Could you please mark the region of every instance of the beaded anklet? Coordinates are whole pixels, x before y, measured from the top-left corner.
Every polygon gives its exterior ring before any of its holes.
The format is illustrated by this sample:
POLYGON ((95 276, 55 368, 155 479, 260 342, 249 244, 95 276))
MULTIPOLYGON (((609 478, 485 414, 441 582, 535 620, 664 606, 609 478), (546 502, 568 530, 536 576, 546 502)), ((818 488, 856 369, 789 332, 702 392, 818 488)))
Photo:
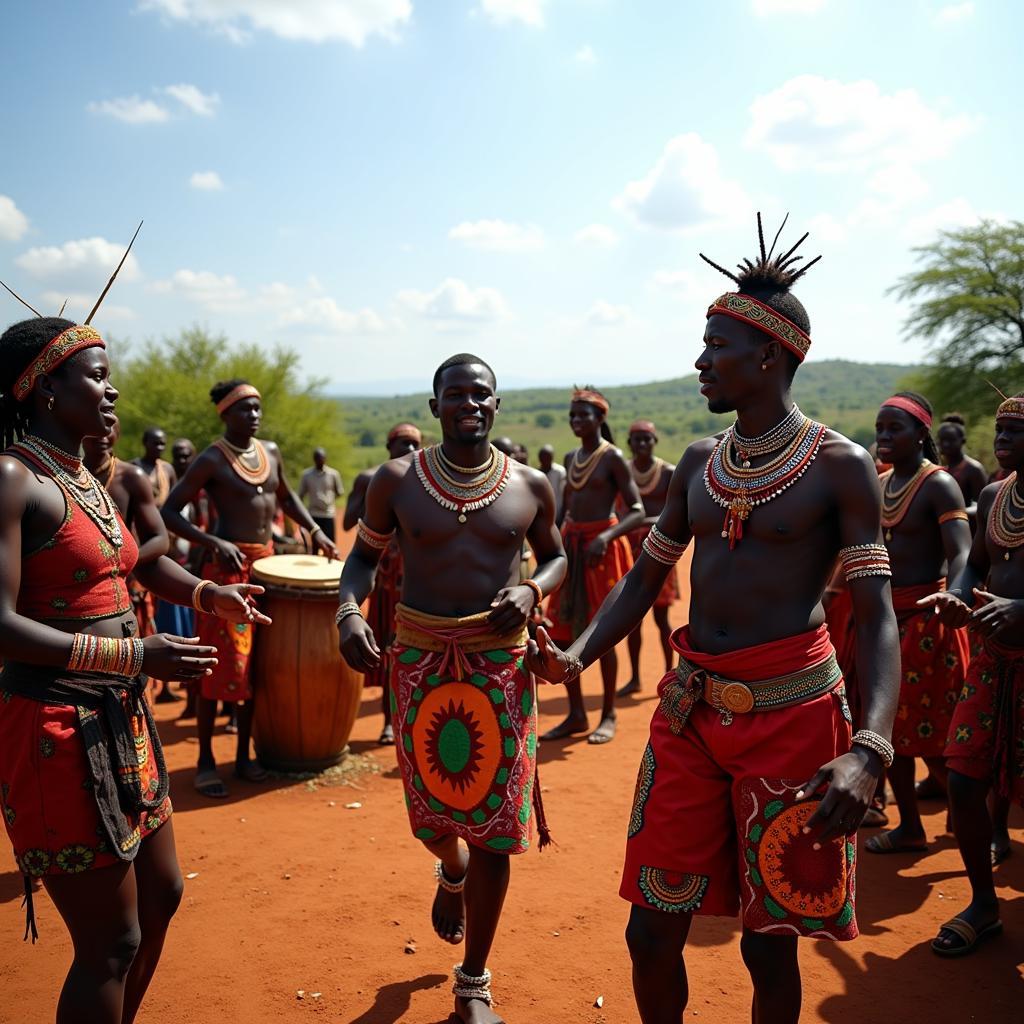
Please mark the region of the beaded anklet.
POLYGON ((485 1002, 488 1006, 492 1005, 492 995, 490 990, 491 972, 485 968, 480 976, 473 976, 466 973, 462 970, 462 963, 454 966, 454 979, 453 992, 456 997, 469 1000, 475 999, 485 1002))
POLYGON ((444 872, 442 861, 436 861, 434 868, 434 873, 437 881, 440 887, 447 892, 456 894, 461 893, 464 889, 467 873, 464 873, 462 879, 453 882, 444 872))

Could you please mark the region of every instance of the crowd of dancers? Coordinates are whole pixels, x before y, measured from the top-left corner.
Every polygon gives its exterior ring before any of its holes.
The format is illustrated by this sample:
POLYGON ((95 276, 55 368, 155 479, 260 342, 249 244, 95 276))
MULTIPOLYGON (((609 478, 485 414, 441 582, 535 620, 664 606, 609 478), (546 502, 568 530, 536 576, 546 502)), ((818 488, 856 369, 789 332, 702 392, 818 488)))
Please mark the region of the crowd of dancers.
MULTIPOLYGON (((796 1022, 802 1001, 796 939, 856 937, 856 833, 863 825, 879 828, 863 846, 871 855, 913 854, 927 848, 917 800, 946 796, 973 897, 931 942, 937 956, 964 957, 1002 929, 992 869, 1008 853, 1007 806, 1024 800, 1024 499, 1016 480, 1024 461, 1024 397, 1005 398, 995 411, 997 481, 964 454, 964 422, 947 416, 933 439, 933 411, 923 395, 903 391, 880 402, 874 455, 800 412, 789 391, 810 344, 810 317, 791 289, 814 262, 766 246, 758 219, 760 254, 727 274, 735 287, 711 302, 696 370, 710 411, 736 415, 724 433, 692 443, 675 466, 656 456, 657 425, 640 419, 628 429, 628 456, 613 444, 607 398, 593 387, 575 389, 567 405, 577 446, 560 467, 546 448, 535 470, 511 440, 490 437, 499 402, 495 372, 479 355, 459 353, 437 367, 429 404, 441 441, 427 445, 415 424, 398 423, 386 437, 387 460, 353 481, 341 524, 357 536, 341 576, 337 622, 341 655, 383 693, 381 743, 394 743, 412 831, 436 860, 432 924, 440 939, 466 947, 454 974, 454 1012, 462 1022, 497 1024, 488 965, 515 855, 550 839, 537 776, 537 745, 582 733, 596 747, 615 740, 616 702, 640 691, 640 623, 652 609, 666 668, 638 772, 619 893, 632 905, 626 937, 643 1024, 679 1024, 688 1000, 684 950, 693 914, 741 915, 743 960, 752 980, 754 1021, 796 1022), (537 684, 565 686, 566 717, 542 737, 537 734, 537 684), (680 596, 676 564, 691 546, 688 624, 672 631, 668 612, 680 596), (581 674, 599 665, 603 706, 593 729, 584 706, 581 674), (631 677, 617 692, 617 643, 627 640, 631 677), (886 779, 895 797, 897 821, 885 803, 886 779), (930 770, 916 782, 916 758, 930 770)), ((41 881, 71 933, 75 956, 58 1001, 57 1020, 128 1024, 135 1019, 182 891, 166 772, 150 701, 174 698, 171 681, 185 681, 200 740, 195 789, 213 800, 228 794, 211 745, 219 707, 229 708, 237 742, 233 781, 258 784, 267 774, 251 751, 253 638, 273 624, 260 610, 252 563, 273 551, 282 513, 304 531, 312 550, 335 559, 335 505, 344 487, 319 448, 297 494, 288 484, 279 447, 259 434, 263 399, 246 380, 218 382, 209 392, 225 430, 204 452, 179 439, 165 463, 166 435, 151 429, 134 464, 115 458, 117 393, 103 340, 89 324, 35 315, 0 336, 0 657, 0 803, 25 887, 29 931, 36 934, 31 895, 41 881)))

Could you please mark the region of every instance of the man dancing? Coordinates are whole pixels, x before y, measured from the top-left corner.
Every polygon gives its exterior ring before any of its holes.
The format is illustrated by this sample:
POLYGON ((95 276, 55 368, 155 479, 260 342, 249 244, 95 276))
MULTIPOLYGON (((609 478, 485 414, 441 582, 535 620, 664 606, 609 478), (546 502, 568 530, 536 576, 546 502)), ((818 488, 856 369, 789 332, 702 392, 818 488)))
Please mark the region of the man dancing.
MULTIPOLYGON (((390 646, 394 638, 394 616, 401 592, 402 570, 401 552, 396 539, 392 539, 386 549, 381 552, 374 579, 374 586, 369 598, 367 620, 380 647, 381 656, 378 666, 365 674, 365 685, 382 687, 383 726, 378 742, 381 746, 394 744, 394 733, 390 718, 389 684, 391 665, 390 646)), ((346 531, 354 529, 365 513, 366 495, 371 480, 379 467, 363 471, 357 476, 344 512, 343 527, 346 531)), ((390 459, 396 459, 419 449, 422 443, 421 431, 414 424, 403 422, 392 427, 386 438, 386 446, 390 459)))
POLYGON ((465 960, 455 968, 455 1013, 464 1023, 501 1024, 492 1010, 487 963, 509 880, 509 857, 529 847, 531 807, 536 799, 542 845, 544 841, 539 788, 535 787, 536 717, 534 682, 523 666, 527 620, 533 608, 564 577, 565 559, 554 520, 554 500, 549 484, 539 472, 514 461, 489 444, 488 436, 499 404, 493 370, 477 356, 462 354, 447 359, 435 372, 430 409, 440 423, 443 442, 383 464, 369 486, 357 540, 343 571, 338 616, 341 652, 352 668, 365 673, 379 666, 381 645, 358 609, 372 588, 379 554, 397 537, 404 571, 394 647, 392 706, 398 756, 413 833, 437 858, 433 925, 440 937, 455 944, 466 936, 465 960), (539 561, 534 577, 519 583, 519 552, 527 537, 539 561))
POLYGON ((702 393, 714 413, 736 412, 738 420, 721 435, 691 444, 675 470, 665 508, 644 544, 642 556, 570 651, 562 653, 541 629, 526 664, 552 682, 570 679, 637 626, 692 537, 690 624, 672 635, 681 666, 663 679, 648 746, 641 760, 620 893, 633 904, 627 933, 636 999, 643 1024, 680 1024, 688 994, 683 952, 693 914, 733 915, 742 908, 741 953, 754 985, 752 1017, 756 1023, 791 1024, 799 1018, 801 999, 797 936, 849 939, 857 934, 854 907, 854 836, 892 749, 889 741, 899 680, 898 635, 889 592, 887 553, 879 537, 879 494, 873 462, 863 449, 801 413, 790 397, 791 379, 809 347, 809 318, 789 288, 802 274, 793 269, 794 249, 775 259, 761 239, 761 258, 741 264, 736 291, 719 296, 708 309, 703 351, 696 361, 702 393), (866 728, 852 738, 839 670, 824 622, 821 596, 837 556, 845 567, 856 612, 866 728))
MULTIPOLYGON (((655 424, 649 420, 638 420, 631 425, 628 437, 628 445, 633 455, 628 464, 643 503, 645 516, 643 524, 628 535, 634 561, 639 558, 643 542, 657 522, 666 502, 674 465, 653 454, 658 440, 655 424)), ((653 606, 652 613, 658 630, 665 661, 665 672, 672 668, 673 654, 670 642, 671 628, 668 617, 668 610, 680 597, 677 569, 673 566, 653 606)), ((631 665, 631 678, 616 694, 621 697, 640 692, 640 653, 642 645, 641 626, 629 633, 628 648, 631 665)))
POLYGON ((980 942, 1002 931, 993 879, 991 853, 992 825, 985 797, 991 787, 1000 799, 1024 804, 1024 529, 1024 492, 1018 476, 1024 468, 1024 393, 1003 401, 996 414, 995 456, 1006 478, 983 489, 978 501, 978 525, 966 566, 950 583, 948 590, 923 599, 922 605, 934 605, 948 627, 970 626, 983 638, 983 647, 974 651, 964 686, 954 712, 945 751, 949 771, 948 786, 954 829, 972 890, 969 907, 944 924, 932 945, 933 952, 948 958, 972 953, 980 942))
MULTIPOLYGON (((172 490, 163 509, 163 519, 171 533, 204 547, 209 556, 202 566, 202 576, 219 584, 250 582, 252 562, 273 553, 271 529, 277 501, 291 518, 311 532, 315 547, 330 558, 338 556, 334 545, 314 522, 287 482, 281 453, 275 443, 256 439, 263 414, 259 391, 241 378, 215 384, 209 393, 225 426, 224 435, 192 461, 184 477, 172 490), (204 532, 181 513, 186 506, 196 501, 203 489, 217 513, 216 532, 204 532)), ((224 626, 219 619, 199 612, 196 624, 197 636, 219 649, 219 660, 212 673, 202 678, 197 710, 199 757, 194 786, 202 795, 213 798, 227 797, 227 790, 216 770, 211 739, 218 700, 238 704, 235 776, 252 783, 264 780, 266 772, 250 753, 253 698, 249 669, 254 627, 250 624, 224 626)))
MULTIPOLYGON (((552 623, 551 637, 566 644, 579 637, 610 592, 633 564, 626 535, 642 523, 644 513, 641 497, 621 451, 615 447, 606 419, 610 404, 601 393, 590 387, 574 391, 570 407, 570 425, 581 446, 565 457, 567 471, 562 535, 568 560, 567 578, 548 604, 548 615, 552 623), (620 520, 614 516, 616 502, 628 511, 620 520)), ((603 690, 601 719, 597 728, 588 736, 588 743, 599 745, 613 740, 616 728, 615 691, 618 661, 613 646, 602 653, 600 663, 603 690)), ((570 708, 566 719, 543 735, 541 739, 549 741, 588 731, 589 725, 579 678, 566 681, 570 708)))

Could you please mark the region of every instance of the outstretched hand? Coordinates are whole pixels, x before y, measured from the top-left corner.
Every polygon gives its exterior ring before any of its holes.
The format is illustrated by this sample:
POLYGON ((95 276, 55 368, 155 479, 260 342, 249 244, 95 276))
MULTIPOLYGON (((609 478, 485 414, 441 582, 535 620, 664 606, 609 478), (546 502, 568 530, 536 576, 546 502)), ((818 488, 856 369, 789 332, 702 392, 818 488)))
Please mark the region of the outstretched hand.
POLYGON ((799 789, 795 797, 799 803, 809 799, 828 782, 828 789, 804 828, 805 833, 816 833, 817 842, 821 843, 843 835, 850 836, 854 835, 871 803, 882 771, 882 761, 877 753, 856 744, 850 751, 823 765, 813 777, 799 789))
POLYGON ((971 616, 971 608, 958 596, 948 591, 939 591, 923 598, 916 602, 917 606, 923 608, 933 608, 943 624, 950 628, 961 628, 967 625, 971 616))
POLYGON ((259 610, 254 598, 264 592, 264 587, 251 584, 230 584, 211 588, 213 613, 219 617, 234 623, 253 623, 263 625, 272 625, 272 620, 259 610))
POLYGON ((1024 627, 1024 601, 998 596, 978 587, 973 590, 976 600, 976 605, 969 617, 968 625, 987 637, 993 637, 1007 630, 1016 636, 1024 627))
POLYGON ((535 639, 528 640, 525 662, 527 669, 540 679, 552 683, 564 683, 569 675, 572 667, 569 658, 551 639, 547 631, 543 626, 538 626, 535 639))

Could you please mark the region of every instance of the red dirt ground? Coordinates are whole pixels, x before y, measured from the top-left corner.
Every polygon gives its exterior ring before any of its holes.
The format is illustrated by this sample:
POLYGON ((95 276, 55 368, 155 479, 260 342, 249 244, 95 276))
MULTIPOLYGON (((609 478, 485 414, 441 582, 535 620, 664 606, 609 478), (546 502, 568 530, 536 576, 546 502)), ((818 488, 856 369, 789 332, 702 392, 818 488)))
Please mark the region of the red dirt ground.
MULTIPOLYGON (((394 753, 374 746, 380 726, 378 690, 366 692, 350 747, 380 767, 349 786, 283 782, 257 787, 234 782, 229 800, 214 803, 195 795, 190 785, 196 750, 193 726, 174 723, 177 707, 158 707, 176 807, 174 821, 182 873, 195 872, 169 936, 164 957, 139 1019, 162 1024, 284 1024, 312 1020, 359 1024, 445 1024, 451 1007, 450 972, 460 953, 434 937, 428 919, 433 890, 431 858, 409 834, 394 753)), ((540 747, 545 801, 558 847, 516 857, 505 916, 490 963, 499 1010, 511 1024, 637 1022, 623 933, 628 908, 616 893, 637 762, 646 740, 661 657, 648 627, 643 648, 644 695, 621 708, 619 736, 610 746, 588 747, 583 738, 540 747)), ((997 870, 1005 933, 968 960, 941 962, 927 948, 940 923, 966 904, 968 889, 953 839, 943 832, 944 812, 935 802, 924 804, 931 847, 925 856, 876 857, 861 851, 858 890, 861 937, 852 943, 803 942, 804 1022, 890 1020, 900 1024, 1022 1021, 1024 941, 1024 817, 1013 809, 1013 856, 997 870)), ((70 959, 68 936, 45 893, 37 896, 40 944, 22 944, 21 883, 9 854, 3 854, 0 887, 0 1022, 26 1024, 52 1020, 58 990, 70 959)), ((739 958, 737 922, 706 917, 695 922, 687 954, 692 996, 686 1016, 729 1023, 749 1020, 750 984, 739 958)), ((540 694, 541 730, 557 721, 565 705, 562 693, 551 687, 540 694)), ((583 681, 593 717, 600 683, 591 669, 583 681)), ((232 737, 218 736, 215 749, 223 762, 231 756, 232 737)), ((621 654, 620 680, 629 665, 621 654)))

